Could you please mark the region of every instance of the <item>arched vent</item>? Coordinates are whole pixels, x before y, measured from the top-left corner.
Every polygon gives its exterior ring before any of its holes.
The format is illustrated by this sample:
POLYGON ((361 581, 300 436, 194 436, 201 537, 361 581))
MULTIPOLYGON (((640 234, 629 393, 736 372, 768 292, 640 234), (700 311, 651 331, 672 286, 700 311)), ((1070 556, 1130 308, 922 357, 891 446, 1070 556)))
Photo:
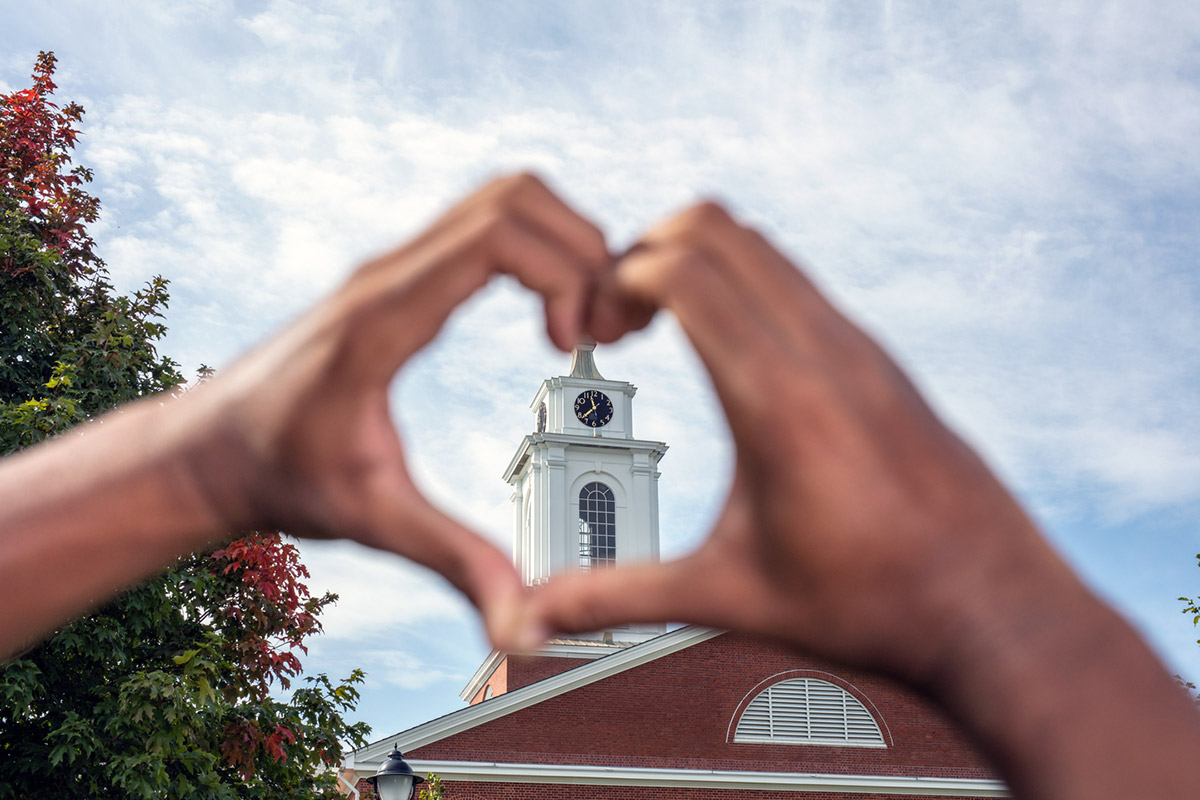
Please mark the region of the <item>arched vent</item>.
POLYGON ((734 742, 864 746, 869 747, 887 747, 876 721, 860 701, 843 689, 826 681, 810 678, 798 678, 783 681, 770 686, 754 698, 742 714, 734 735, 734 742))

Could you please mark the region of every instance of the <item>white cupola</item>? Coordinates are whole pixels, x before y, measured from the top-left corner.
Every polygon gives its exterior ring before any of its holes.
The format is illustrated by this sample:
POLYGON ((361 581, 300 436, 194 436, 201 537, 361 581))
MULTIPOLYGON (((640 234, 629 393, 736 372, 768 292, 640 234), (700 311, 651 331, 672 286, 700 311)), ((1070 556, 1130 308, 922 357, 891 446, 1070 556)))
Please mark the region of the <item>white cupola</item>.
MULTIPOLYGON (((514 560, 526 584, 535 585, 562 571, 598 569, 659 560, 658 494, 658 464, 668 448, 663 442, 634 439, 632 401, 637 388, 629 382, 606 380, 600 373, 593 357, 595 342, 584 342, 574 351, 569 375, 544 380, 533 399, 534 431, 524 437, 503 476, 513 488, 514 530, 514 560)), ((594 635, 618 635, 624 641, 638 641, 663 633, 662 625, 639 625, 594 635)))

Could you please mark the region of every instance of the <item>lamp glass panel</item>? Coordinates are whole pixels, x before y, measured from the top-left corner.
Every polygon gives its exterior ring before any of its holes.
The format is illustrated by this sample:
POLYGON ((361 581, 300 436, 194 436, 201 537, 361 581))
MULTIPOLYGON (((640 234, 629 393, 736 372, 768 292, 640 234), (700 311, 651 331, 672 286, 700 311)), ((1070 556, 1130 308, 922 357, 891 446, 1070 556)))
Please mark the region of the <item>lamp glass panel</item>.
POLYGON ((413 782, 413 775, 379 775, 376 779, 377 790, 380 800, 409 800, 412 792, 413 782))

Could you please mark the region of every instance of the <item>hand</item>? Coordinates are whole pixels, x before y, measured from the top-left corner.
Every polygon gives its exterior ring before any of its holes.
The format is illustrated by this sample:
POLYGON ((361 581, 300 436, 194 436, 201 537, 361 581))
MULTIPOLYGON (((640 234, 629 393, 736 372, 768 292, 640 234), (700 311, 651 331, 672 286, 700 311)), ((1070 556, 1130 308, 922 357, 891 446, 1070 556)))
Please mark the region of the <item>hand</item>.
POLYGON ((524 591, 507 555, 433 507, 414 486, 405 466, 403 449, 388 413, 388 387, 396 371, 436 334, 451 311, 496 273, 508 273, 544 297, 548 332, 557 346, 569 351, 581 333, 592 277, 610 261, 602 234, 535 179, 524 175, 496 180, 458 205, 415 240, 363 266, 336 292, 276 337, 180 401, 195 437, 186 462, 216 529, 276 528, 301 536, 342 536, 408 557, 441 573, 480 609, 494 644, 511 644, 524 591))
POLYGON ((1016 503, 972 451, 937 419, 902 373, 874 342, 834 309, 804 276, 761 236, 739 224, 715 204, 701 204, 651 230, 620 262, 599 293, 591 333, 604 342, 644 324, 659 307, 674 311, 707 367, 728 417, 737 452, 735 474, 727 503, 708 539, 696 552, 675 562, 559 577, 541 590, 533 601, 548 628, 567 631, 596 630, 618 622, 676 620, 759 632, 787 640, 840 661, 904 672, 911 680, 925 679, 963 631, 961 619, 986 616, 992 586, 1007 593, 1041 575, 1068 576, 1016 503))

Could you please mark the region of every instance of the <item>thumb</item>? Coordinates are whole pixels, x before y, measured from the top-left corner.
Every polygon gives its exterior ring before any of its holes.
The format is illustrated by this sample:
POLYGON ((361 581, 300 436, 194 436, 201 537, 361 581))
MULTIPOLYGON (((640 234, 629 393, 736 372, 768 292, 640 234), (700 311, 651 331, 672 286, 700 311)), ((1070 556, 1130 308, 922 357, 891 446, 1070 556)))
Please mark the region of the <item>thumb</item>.
POLYGON ((421 498, 406 504, 391 517, 392 523, 373 545, 387 549, 436 571, 467 597, 480 613, 489 639, 494 647, 501 650, 516 649, 519 634, 527 618, 525 607, 527 592, 509 558, 494 545, 421 498))
POLYGON ((642 622, 690 621, 696 606, 692 597, 698 583, 703 583, 689 566, 689 558, 670 562, 558 575, 531 594, 525 623, 528 630, 539 628, 544 636, 554 632, 573 633, 602 630, 615 625, 642 622))

